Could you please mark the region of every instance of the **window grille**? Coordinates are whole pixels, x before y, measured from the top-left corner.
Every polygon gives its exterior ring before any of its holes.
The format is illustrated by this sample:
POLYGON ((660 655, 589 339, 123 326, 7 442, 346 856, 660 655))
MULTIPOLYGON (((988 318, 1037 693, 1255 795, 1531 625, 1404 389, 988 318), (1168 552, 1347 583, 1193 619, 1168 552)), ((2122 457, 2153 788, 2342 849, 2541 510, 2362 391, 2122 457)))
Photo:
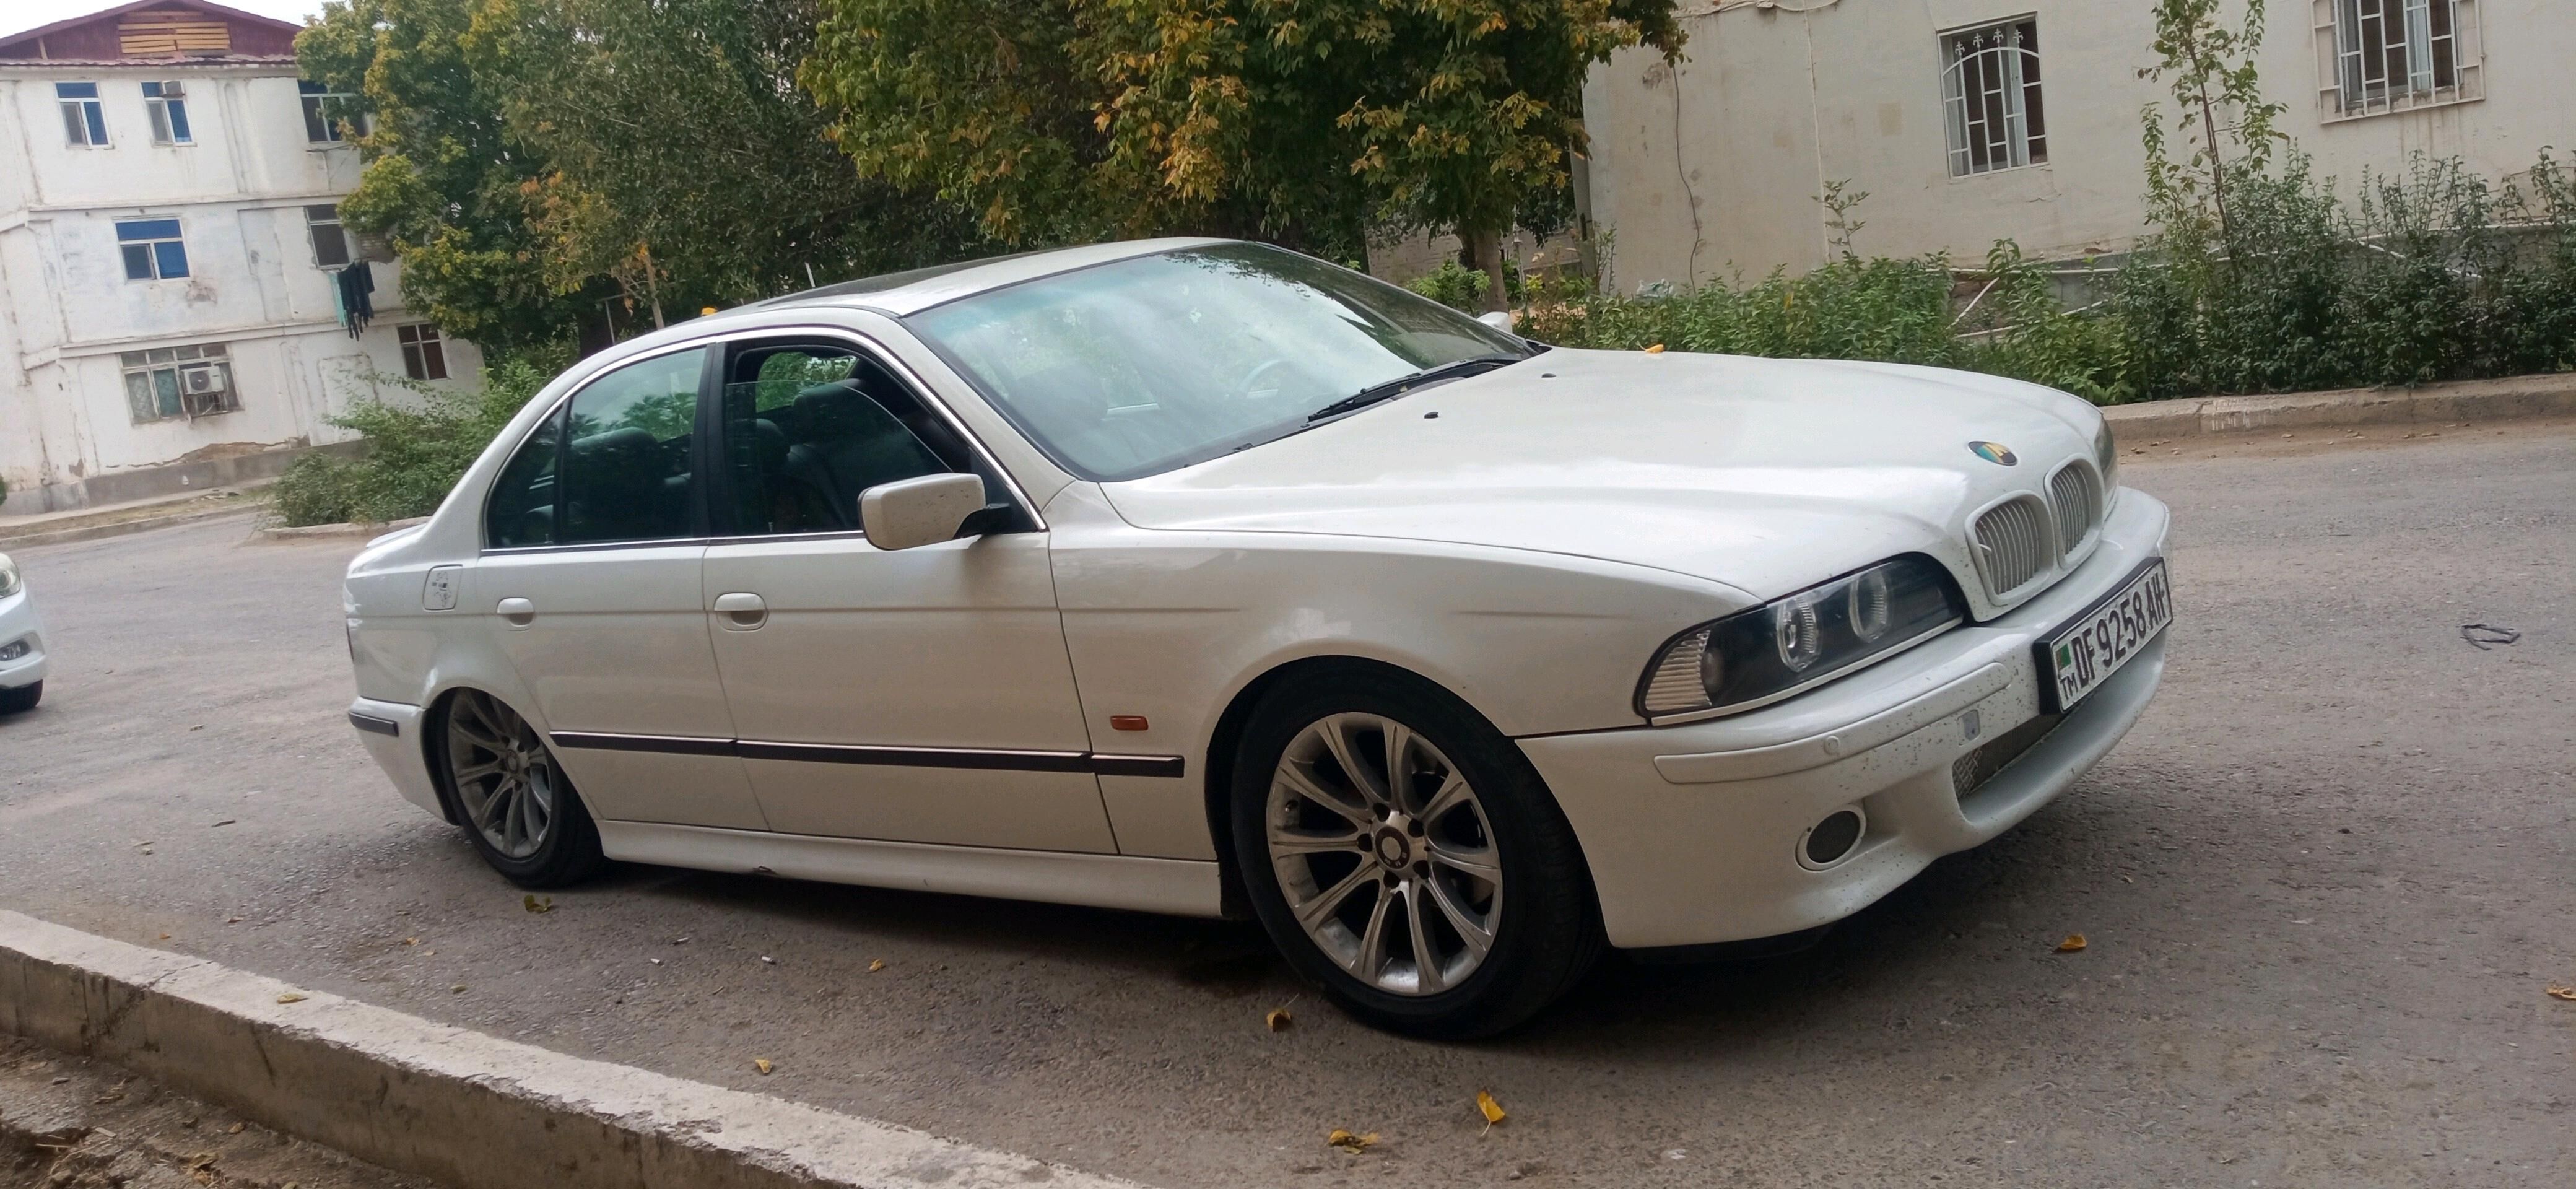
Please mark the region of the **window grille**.
POLYGON ((191 419, 239 410, 226 344, 216 343, 121 353, 120 360, 132 418, 137 424, 185 417, 191 419))
POLYGON ((2478 63, 2474 45, 2476 0, 2317 0, 2321 13, 2317 29, 2322 55, 2329 65, 2322 90, 2327 110, 2349 116, 2365 116, 2478 97, 2478 63))
POLYGON ((2021 18, 1942 35, 1950 173, 1957 178, 2048 162, 2036 18, 2021 18))

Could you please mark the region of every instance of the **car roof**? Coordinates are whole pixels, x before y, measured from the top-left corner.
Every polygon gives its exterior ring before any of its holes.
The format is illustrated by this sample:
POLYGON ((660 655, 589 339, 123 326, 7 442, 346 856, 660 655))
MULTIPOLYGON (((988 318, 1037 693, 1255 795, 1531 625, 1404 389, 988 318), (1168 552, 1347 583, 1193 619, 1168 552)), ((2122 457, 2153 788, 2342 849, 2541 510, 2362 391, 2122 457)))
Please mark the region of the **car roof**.
POLYGON ((1105 263, 1184 248, 1221 244, 1233 241, 1199 237, 1174 237, 1118 242, 1027 252, 922 268, 833 284, 752 303, 742 310, 773 310, 804 306, 859 306, 900 317, 966 297, 1033 279, 1105 263))

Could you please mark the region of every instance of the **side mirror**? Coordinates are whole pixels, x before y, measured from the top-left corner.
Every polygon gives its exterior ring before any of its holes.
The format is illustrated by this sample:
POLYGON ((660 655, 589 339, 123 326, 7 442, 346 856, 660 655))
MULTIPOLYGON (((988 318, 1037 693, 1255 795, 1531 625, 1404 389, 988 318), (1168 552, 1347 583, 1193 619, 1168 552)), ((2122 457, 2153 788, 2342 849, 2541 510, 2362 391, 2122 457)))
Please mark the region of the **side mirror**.
POLYGON ((897 481, 868 488, 859 497, 860 526, 871 544, 882 550, 901 550, 958 539, 968 518, 985 508, 986 496, 983 479, 975 474, 945 473, 897 481))
POLYGON ((1477 320, 1495 329, 1508 333, 1514 332, 1515 316, 1509 311, 1493 311, 1478 315, 1477 320))

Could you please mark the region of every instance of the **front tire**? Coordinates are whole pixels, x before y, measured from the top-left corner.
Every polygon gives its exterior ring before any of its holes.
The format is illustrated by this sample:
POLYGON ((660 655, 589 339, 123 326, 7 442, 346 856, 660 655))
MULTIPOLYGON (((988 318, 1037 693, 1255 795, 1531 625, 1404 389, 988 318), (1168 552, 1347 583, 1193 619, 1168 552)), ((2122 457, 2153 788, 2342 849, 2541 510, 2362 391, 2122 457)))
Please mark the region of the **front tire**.
POLYGON ((595 826, 569 780, 534 727, 502 701, 478 690, 464 690, 449 698, 440 719, 440 787, 473 845, 489 865, 519 887, 538 889, 563 887, 589 879, 607 866, 595 826))
POLYGON ((0 714, 15 714, 33 710, 41 701, 45 683, 38 681, 27 686, 0 690, 0 714))
POLYGON ((1341 670, 1294 677, 1264 698, 1249 721, 1234 769, 1231 816, 1236 855, 1254 910, 1292 965, 1359 1019, 1392 1031, 1452 1040, 1488 1036, 1522 1023, 1569 990, 1596 960, 1603 946, 1590 877, 1571 830, 1540 778, 1514 744, 1467 706, 1429 684, 1365 671, 1341 670))

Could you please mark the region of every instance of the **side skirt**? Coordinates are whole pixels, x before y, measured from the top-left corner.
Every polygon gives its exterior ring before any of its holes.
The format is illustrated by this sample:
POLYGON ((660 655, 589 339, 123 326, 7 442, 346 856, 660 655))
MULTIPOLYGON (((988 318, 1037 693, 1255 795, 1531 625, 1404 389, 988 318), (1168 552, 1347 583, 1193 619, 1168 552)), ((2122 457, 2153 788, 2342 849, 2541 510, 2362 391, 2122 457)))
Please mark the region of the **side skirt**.
POLYGON ((651 823, 598 821, 603 852, 611 859, 706 870, 771 875, 824 882, 1047 902, 1200 917, 1221 916, 1221 882, 1216 862, 851 839, 651 823))

